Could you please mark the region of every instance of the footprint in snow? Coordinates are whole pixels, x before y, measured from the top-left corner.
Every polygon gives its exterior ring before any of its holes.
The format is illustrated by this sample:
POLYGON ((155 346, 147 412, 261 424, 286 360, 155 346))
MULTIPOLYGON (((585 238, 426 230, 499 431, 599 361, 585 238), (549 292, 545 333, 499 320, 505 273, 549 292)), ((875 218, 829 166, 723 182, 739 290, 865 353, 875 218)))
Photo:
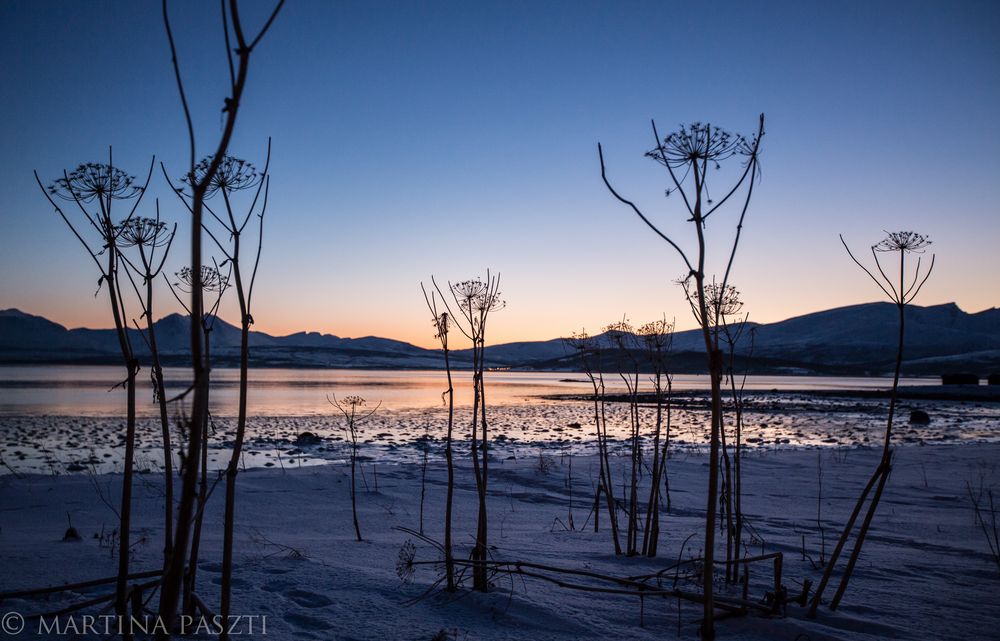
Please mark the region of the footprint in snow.
POLYGON ((295 585, 289 581, 280 579, 276 579, 265 582, 261 586, 262 590, 273 593, 281 592, 295 585))
POLYGON ((290 624, 302 630, 329 630, 332 626, 328 621, 305 614, 293 612, 289 612, 284 615, 284 620, 290 624))
POLYGON ((324 595, 297 589, 285 593, 286 597, 303 607, 312 608, 325 607, 333 604, 333 601, 324 595))
POLYGON ((276 567, 266 567, 261 569, 261 571, 268 574, 278 575, 286 574, 292 571, 288 568, 276 567))

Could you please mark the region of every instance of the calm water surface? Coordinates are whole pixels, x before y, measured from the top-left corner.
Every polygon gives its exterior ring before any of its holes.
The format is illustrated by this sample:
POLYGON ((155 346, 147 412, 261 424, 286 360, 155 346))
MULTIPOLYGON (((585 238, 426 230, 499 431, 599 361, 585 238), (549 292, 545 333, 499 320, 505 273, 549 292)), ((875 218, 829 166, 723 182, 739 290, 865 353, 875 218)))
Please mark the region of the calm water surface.
MULTIPOLYGON (((267 416, 304 416, 331 413, 327 395, 360 395, 373 404, 381 401, 383 409, 394 410, 440 407, 447 380, 443 371, 291 369, 261 368, 250 371, 250 414, 267 416)), ((114 416, 124 412, 125 391, 115 387, 123 378, 123 368, 112 366, 0 366, 0 416, 114 416)), ((520 403, 543 395, 583 393, 590 389, 582 375, 564 372, 487 372, 488 401, 493 405, 520 403)), ((748 379, 747 388, 761 390, 877 389, 890 387, 891 378, 869 378, 785 376, 761 376, 748 379)), ((211 395, 213 413, 219 416, 234 416, 238 394, 238 369, 217 369, 212 372, 213 389, 211 395)), ((148 370, 139 373, 139 416, 155 416, 157 412, 148 370)), ((183 392, 189 381, 189 370, 182 368, 166 368, 167 394, 172 397, 183 392)), ((471 377, 468 371, 453 372, 457 406, 472 404, 471 377)), ((708 389, 707 376, 679 375, 674 378, 674 390, 708 389)), ((902 384, 926 384, 928 379, 905 379, 902 384)), ((608 391, 614 391, 616 377, 607 376, 608 391)))
MULTIPOLYGON (((342 461, 346 455, 344 418, 329 405, 327 396, 361 395, 380 409, 360 428, 365 456, 388 461, 415 460, 427 438, 437 457, 446 433, 448 411, 442 397, 447 382, 443 371, 385 371, 259 369, 251 370, 247 439, 242 461, 250 467, 342 461), (298 448, 295 440, 306 431, 322 437, 319 445, 298 448)), ((123 370, 112 366, 39 366, 35 367, 0 367, 0 475, 11 472, 49 473, 120 470, 124 429, 125 392, 117 387, 123 370)), ((885 425, 886 399, 813 395, 810 391, 888 388, 891 379, 769 376, 748 379, 747 388, 764 392, 747 397, 743 433, 747 447, 852 446, 876 442, 885 425)), ((554 400, 544 396, 587 394, 591 388, 582 374, 558 372, 487 372, 491 446, 496 456, 538 456, 541 447, 563 452, 591 453, 593 444, 593 407, 586 399, 554 400)), ((902 401, 894 439, 901 443, 974 442, 1000 440, 1000 404, 957 401, 902 401), (927 410, 933 418, 927 425, 905 423, 911 409, 927 410)), ((214 469, 226 465, 235 434, 238 370, 220 369, 213 372, 212 431, 209 442, 209 465, 214 469)), ((685 404, 685 391, 707 389, 708 377, 686 375, 674 378, 675 400, 671 416, 671 443, 675 451, 705 446, 708 433, 704 400, 685 404)), ((140 374, 136 459, 139 469, 156 469, 162 462, 161 428, 147 370, 140 374)), ((472 399, 470 373, 462 370, 453 374, 456 388, 455 436, 460 450, 466 448, 472 399)), ((625 447, 632 430, 628 405, 612 402, 607 408, 607 431, 616 448, 625 447)), ((187 389, 187 369, 167 369, 170 397, 187 389)), ((648 406, 640 409, 644 446, 649 446, 656 410, 648 406)), ((172 412, 176 443, 181 442, 177 412, 172 412)), ((616 376, 607 376, 608 391, 614 393, 616 376)), ((928 384, 928 379, 907 379, 903 384, 928 384)))

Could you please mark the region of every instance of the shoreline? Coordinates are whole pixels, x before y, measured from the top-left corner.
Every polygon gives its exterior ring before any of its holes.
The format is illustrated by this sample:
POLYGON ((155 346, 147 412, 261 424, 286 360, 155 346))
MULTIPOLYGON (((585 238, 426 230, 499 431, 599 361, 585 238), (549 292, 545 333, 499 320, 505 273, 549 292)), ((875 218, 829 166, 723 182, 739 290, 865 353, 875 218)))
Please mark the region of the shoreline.
MULTIPOLYGON (((357 486, 363 543, 354 542, 350 515, 349 468, 339 464, 291 469, 249 469, 240 475, 234 596, 235 612, 268 616, 269 635, 278 639, 387 638, 431 638, 443 630, 460 639, 558 641, 619 637, 652 640, 674 635, 680 624, 683 639, 697 636, 697 605, 649 599, 642 615, 635 599, 576 592, 534 580, 498 578, 490 594, 482 595, 463 587, 457 600, 438 595, 403 606, 428 588, 438 575, 432 566, 420 569, 404 583, 394 570, 402 545, 413 542, 417 559, 434 559, 434 549, 396 528, 418 528, 421 466, 407 462, 373 468, 367 460, 357 486)), ((901 446, 860 563, 840 610, 809 621, 797 605, 788 605, 787 617, 741 617, 720 622, 719 640, 792 641, 804 633, 811 639, 979 639, 1000 626, 1000 607, 975 607, 975 616, 962 617, 1000 582, 965 494, 965 482, 1000 483, 1000 444, 901 446)), ((496 461, 491 467, 490 534, 495 559, 534 562, 624 577, 649 572, 698 554, 703 525, 706 460, 704 453, 679 453, 668 461, 671 507, 661 517, 661 553, 656 559, 614 556, 603 511, 600 532, 592 532, 593 481, 597 470, 595 457, 557 455, 496 461)), ((785 585, 793 597, 805 579, 816 581, 821 570, 814 567, 824 546, 827 554, 880 452, 875 449, 758 450, 744 458, 744 509, 753 529, 746 539, 746 554, 783 552, 785 585), (817 516, 818 470, 823 470, 820 511, 817 516)), ((53 476, 0 477, 0 502, 20 516, 0 531, 1 592, 113 575, 114 560, 93 536, 115 518, 95 497, 103 491, 113 504, 119 488, 115 476, 97 484, 83 475, 53 476), (60 542, 68 517, 84 539, 79 543, 60 542)), ((162 479, 147 475, 136 485, 134 525, 139 536, 132 563, 136 571, 158 566, 161 551, 162 479)), ((221 533, 221 499, 209 503, 198 593, 210 607, 216 607, 221 533)), ((457 553, 465 555, 475 528, 475 489, 467 457, 458 457, 455 524, 457 553)), ((444 496, 444 464, 440 460, 428 468, 424 525, 428 536, 439 538, 444 496)), ((11 609, 31 612, 85 599, 93 593, 81 591, 43 602, 22 599, 5 602, 11 609)), ((750 597, 761 598, 771 576, 764 567, 751 571, 750 597)), ((627 465, 626 457, 612 456, 615 472, 627 465)))
MULTIPOLYGON (((845 448, 864 447, 878 442, 885 425, 887 406, 879 396, 843 396, 838 393, 746 391, 743 417, 743 441, 748 449, 845 448)), ((0 417, 4 439, 0 443, 0 473, 112 472, 121 463, 121 416, 77 416, 24 414, 0 417)), ((490 406, 491 442, 498 457, 556 450, 585 454, 593 450, 594 438, 592 398, 575 394, 554 399, 524 398, 490 406)), ((244 462, 249 467, 275 467, 343 460, 347 452, 343 421, 331 414, 251 416, 244 462)), ((1000 441, 1000 405, 992 402, 903 398, 898 407, 894 443, 909 445, 1000 441), (911 411, 928 415, 929 423, 908 422, 911 411)), ((445 407, 383 409, 362 426, 361 441, 365 455, 385 461, 413 459, 419 455, 421 444, 428 444, 434 452, 441 449, 448 415, 445 407)), ((708 439, 704 428, 706 395, 679 391, 671 401, 671 447, 697 451, 708 439)), ((140 470, 156 471, 162 467, 159 418, 144 416, 137 421, 137 463, 140 470)), ((209 446, 211 468, 215 469, 227 460, 235 420, 224 412, 213 414, 214 433, 209 446)), ((608 435, 616 445, 629 437, 628 404, 607 402, 608 435)), ((471 407, 456 406, 455 422, 456 447, 467 449, 465 426, 471 407)), ((646 442, 655 423, 655 407, 641 403, 642 437, 646 442)), ((727 414, 726 431, 733 430, 731 414, 727 414)), ((181 434, 174 421, 175 443, 181 434)))

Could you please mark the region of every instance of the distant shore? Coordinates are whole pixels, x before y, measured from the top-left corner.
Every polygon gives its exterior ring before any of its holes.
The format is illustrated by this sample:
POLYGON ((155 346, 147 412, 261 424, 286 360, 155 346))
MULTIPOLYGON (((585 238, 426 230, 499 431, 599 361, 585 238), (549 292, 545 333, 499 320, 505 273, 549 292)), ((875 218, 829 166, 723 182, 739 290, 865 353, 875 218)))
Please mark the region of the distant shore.
MULTIPOLYGON (((936 400, 961 401, 1000 402, 1000 385, 922 385, 920 386, 901 386, 898 390, 897 398, 901 400, 936 400)), ((891 389, 781 389, 775 388, 770 390, 747 389, 742 392, 744 396, 749 398, 770 394, 794 395, 845 398, 891 398, 891 389)), ((709 390, 682 390, 674 393, 674 397, 683 403, 685 399, 708 399, 709 390)), ((590 400, 593 396, 585 394, 551 394, 542 397, 548 400, 590 400)), ((638 395, 639 403, 652 404, 656 402, 655 394, 644 392, 638 395)), ((630 397, 620 394, 608 394, 604 397, 607 402, 625 402, 630 397)))

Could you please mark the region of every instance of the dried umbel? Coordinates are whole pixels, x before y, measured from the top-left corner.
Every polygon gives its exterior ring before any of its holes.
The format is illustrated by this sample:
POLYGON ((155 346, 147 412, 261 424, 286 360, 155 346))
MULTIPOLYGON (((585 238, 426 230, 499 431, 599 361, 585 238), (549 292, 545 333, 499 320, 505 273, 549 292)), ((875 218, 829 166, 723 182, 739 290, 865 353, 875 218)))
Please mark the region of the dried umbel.
POLYGON ((109 164, 103 163, 86 163, 80 165, 73 171, 54 181, 48 188, 49 193, 62 199, 89 203, 97 199, 105 203, 113 199, 126 200, 137 196, 142 192, 142 188, 135 184, 135 177, 109 164))
POLYGON ((465 304, 471 304, 478 299, 486 295, 487 288, 487 284, 483 281, 479 279, 471 279, 455 283, 450 285, 452 292, 459 301, 465 304))
POLYGON ((115 227, 119 247, 126 247, 139 246, 146 247, 163 247, 171 240, 165 223, 155 219, 142 217, 144 218, 131 218, 115 227))
POLYGON ((395 566, 396 573, 402 583, 407 584, 411 582, 416 568, 414 561, 416 552, 415 546, 411 541, 407 540, 400 548, 395 566))
POLYGON ((710 309, 715 310, 716 314, 721 317, 726 317, 736 315, 742 310, 743 302, 741 301, 739 292, 734 286, 730 285, 721 286, 715 283, 705 285, 705 296, 710 309))
POLYGON ((634 349, 637 345, 636 334, 634 328, 626 318, 622 320, 611 324, 605 327, 604 330, 608 337, 619 349, 626 350, 634 349))
MULTIPOLYGON (((714 282, 704 284, 705 305, 714 324, 720 324, 728 317, 736 315, 742 310, 743 304, 738 290, 732 285, 723 286, 714 282)), ((698 291, 691 286, 691 278, 687 277, 678 281, 682 287, 689 302, 696 319, 701 323, 700 300, 698 291)))
POLYGON ((505 306, 505 302, 501 297, 499 290, 499 277, 488 277, 485 281, 477 278, 463 281, 449 285, 453 297, 458 305, 459 309, 471 331, 468 336, 474 340, 481 340, 487 318, 491 312, 502 310, 505 306))
POLYGON ((435 339, 441 339, 447 337, 451 321, 447 312, 446 312, 433 316, 432 323, 435 329, 435 339))
POLYGON ((578 333, 574 331, 569 338, 565 339, 568 345, 573 349, 582 353, 586 353, 596 351, 599 347, 599 343, 596 337, 590 336, 584 329, 578 333))
POLYGON ((501 297, 500 291, 492 291, 479 296, 474 302, 473 309, 480 312, 486 312, 497 311, 504 308, 506 303, 501 297))
POLYGON ((343 398, 341 402, 343 405, 349 407, 353 409, 355 408, 364 406, 366 404, 366 400, 362 397, 355 395, 351 395, 343 398))
POLYGON ((190 293, 199 281, 203 291, 210 292, 221 293, 228 287, 229 281, 228 275, 224 276, 217 268, 208 266, 202 266, 200 272, 200 277, 189 267, 184 267, 174 275, 180 280, 175 285, 185 291, 190 293))
MULTIPOLYGON (((209 198, 221 190, 227 194, 238 191, 256 187, 262 179, 263 174, 257 171, 256 167, 250 162, 227 155, 223 158, 205 190, 205 197, 209 198)), ((199 162, 192 171, 182 178, 182 182, 189 187, 193 187, 203 181, 211 165, 211 158, 206 158, 199 162)))
POLYGON ((872 250, 879 252, 892 252, 923 253, 926 247, 932 244, 929 238, 919 233, 911 231, 899 231, 897 232, 885 232, 887 237, 872 246, 872 250))
POLYGON ((646 152, 646 156, 672 168, 678 168, 693 163, 701 165, 712 163, 718 168, 721 161, 736 155, 750 156, 755 152, 755 139, 731 133, 720 128, 697 122, 686 126, 682 125, 678 130, 666 136, 656 149, 646 152))
POLYGON ((930 264, 924 269, 921 256, 918 256, 912 273, 908 274, 906 266, 906 255, 911 254, 925 254, 925 249, 933 243, 927 236, 913 231, 900 231, 896 232, 885 232, 887 236, 870 247, 876 269, 869 269, 852 253, 842 235, 840 239, 852 260, 864 271, 895 304, 903 306, 913 301, 929 277, 934 265, 935 258, 932 253, 930 264), (898 253, 899 262, 898 275, 891 279, 886 269, 889 265, 883 265, 879 254, 898 253))
POLYGON ((665 318, 652 322, 646 323, 637 329, 637 334, 648 350, 655 351, 662 351, 670 345, 675 326, 675 322, 668 322, 665 318))

